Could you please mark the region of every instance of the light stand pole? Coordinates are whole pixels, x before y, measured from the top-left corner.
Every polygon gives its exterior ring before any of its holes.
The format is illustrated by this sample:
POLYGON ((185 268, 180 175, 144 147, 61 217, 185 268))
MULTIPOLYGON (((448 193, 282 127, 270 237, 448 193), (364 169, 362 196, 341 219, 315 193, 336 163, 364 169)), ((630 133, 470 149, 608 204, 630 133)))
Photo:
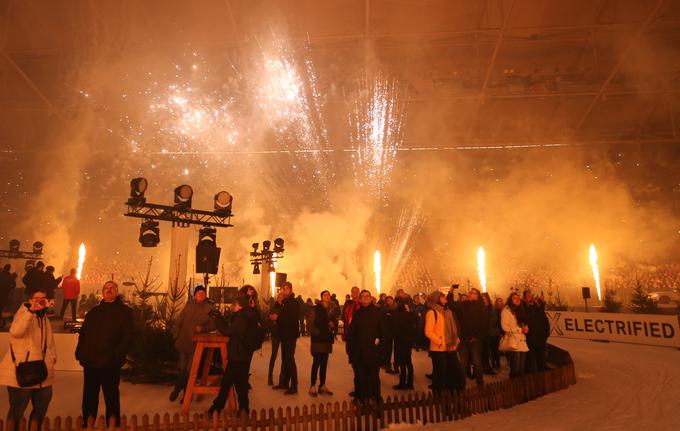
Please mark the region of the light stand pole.
POLYGON ((271 249, 272 242, 268 240, 262 242, 262 250, 258 251, 260 243, 252 243, 253 250, 250 254, 254 275, 260 275, 260 298, 265 301, 272 297, 271 286, 271 273, 275 271, 275 265, 278 260, 283 258, 284 248, 284 241, 281 237, 274 240, 274 248, 271 249))

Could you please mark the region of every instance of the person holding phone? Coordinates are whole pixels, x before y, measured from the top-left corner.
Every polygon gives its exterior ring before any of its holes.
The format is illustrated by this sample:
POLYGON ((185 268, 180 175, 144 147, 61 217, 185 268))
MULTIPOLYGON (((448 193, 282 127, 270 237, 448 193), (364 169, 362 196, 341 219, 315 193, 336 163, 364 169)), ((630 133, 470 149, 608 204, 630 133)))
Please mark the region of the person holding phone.
POLYGON ((50 323, 46 314, 48 300, 46 290, 38 289, 32 292, 27 302, 20 306, 14 317, 9 330, 9 340, 10 348, 0 364, 0 385, 7 386, 9 401, 8 419, 14 421, 13 430, 18 430, 20 421, 30 401, 32 405, 32 411, 29 418, 29 426, 32 421, 36 421, 39 430, 46 414, 52 397, 52 386, 54 378, 54 365, 57 361, 54 340, 50 323), (30 361, 43 361, 47 372, 45 378, 40 382, 34 385, 22 387, 17 378, 17 368, 19 364, 30 361))

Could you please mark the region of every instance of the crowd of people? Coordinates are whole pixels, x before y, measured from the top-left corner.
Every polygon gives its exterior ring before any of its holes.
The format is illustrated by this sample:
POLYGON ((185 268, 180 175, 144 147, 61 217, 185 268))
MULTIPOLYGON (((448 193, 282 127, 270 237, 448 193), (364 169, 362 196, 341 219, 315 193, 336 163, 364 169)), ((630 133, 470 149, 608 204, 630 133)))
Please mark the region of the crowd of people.
MULTIPOLYGON (((465 295, 452 288, 447 295, 439 291, 411 296, 399 289, 394 297, 383 294, 375 299, 369 291, 353 287, 342 305, 336 295, 324 289, 314 303, 295 296, 292 283, 286 281, 277 296, 266 303, 260 301, 255 287, 246 284, 239 290, 226 317, 207 300, 206 289, 199 285, 171 328, 179 356, 178 377, 169 396, 170 401, 176 401, 186 388, 195 348, 194 334, 218 331, 229 338, 227 362, 224 366, 219 394, 212 402, 209 413, 223 411, 232 386, 236 391, 240 411, 249 412, 250 369, 254 352, 260 349, 268 332, 272 341, 267 380, 269 385, 287 395, 297 394, 300 382, 296 360, 296 346, 300 335, 309 334, 312 363, 309 373, 309 397, 333 395, 328 383, 329 358, 336 342, 343 341, 348 361, 352 368, 354 388, 349 395, 359 402, 381 399, 380 370, 400 376, 394 390, 412 390, 414 386, 413 350, 426 350, 431 358, 430 388, 436 393, 464 389, 469 377, 482 386, 485 375, 498 373, 502 354, 508 358, 511 379, 528 372, 546 370, 546 346, 549 330, 543 299, 525 290, 522 297, 514 291, 505 302, 501 297, 492 302, 489 295, 473 288, 465 295), (278 355, 282 359, 276 385, 274 374, 278 355)), ((82 402, 83 423, 97 417, 100 390, 104 396, 107 421, 120 422, 120 371, 126 361, 134 331, 134 316, 131 308, 122 302, 116 282, 107 281, 102 288, 102 301, 86 314, 75 354, 84 371, 82 402)), ((51 292, 43 286, 30 288, 27 300, 17 311, 9 331, 11 348, 0 364, 0 383, 8 387, 10 403, 8 417, 18 423, 29 403, 34 404, 30 418, 42 422, 51 398, 56 354, 53 335, 46 312, 51 292), (42 362, 45 371, 41 379, 22 381, 21 363, 42 362)))

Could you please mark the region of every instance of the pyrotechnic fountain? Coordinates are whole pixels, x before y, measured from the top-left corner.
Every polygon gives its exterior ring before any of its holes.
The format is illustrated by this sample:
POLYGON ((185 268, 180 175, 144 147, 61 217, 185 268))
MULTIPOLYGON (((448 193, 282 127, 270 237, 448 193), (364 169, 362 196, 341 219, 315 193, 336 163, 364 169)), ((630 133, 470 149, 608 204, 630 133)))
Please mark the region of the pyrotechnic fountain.
POLYGON ((484 248, 480 246, 477 252, 477 269, 480 282, 482 288, 482 292, 487 292, 487 283, 485 269, 485 253, 484 248))
POLYGON ((81 242, 79 249, 78 257, 77 272, 76 278, 79 280, 81 279, 82 272, 86 256, 86 251, 85 244, 81 242))
POLYGON ((382 280, 381 279, 381 273, 382 269, 381 264, 381 254, 379 250, 376 250, 374 256, 374 266, 375 282, 375 286, 377 294, 380 295, 382 286, 381 285, 382 280))
POLYGON ((601 301, 601 293, 599 272, 598 263, 598 257, 596 249, 594 244, 591 243, 589 253, 589 261, 592 268, 594 278, 595 282, 598 301, 601 301))

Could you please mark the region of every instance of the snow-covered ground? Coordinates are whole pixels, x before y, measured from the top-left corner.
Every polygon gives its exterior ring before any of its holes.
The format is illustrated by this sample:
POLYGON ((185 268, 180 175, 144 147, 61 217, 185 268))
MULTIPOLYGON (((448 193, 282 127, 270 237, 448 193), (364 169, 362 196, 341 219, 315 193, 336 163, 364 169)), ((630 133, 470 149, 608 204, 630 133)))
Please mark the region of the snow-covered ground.
MULTIPOLYGON (((459 422, 428 426, 430 430, 443 429, 483 430, 516 429, 525 431, 540 430, 680 430, 680 351, 668 348, 562 339, 552 339, 553 343, 569 351, 575 361, 578 383, 570 388, 510 409, 474 416, 459 422)), ((299 394, 288 397, 266 385, 266 372, 269 355, 269 344, 265 344, 262 354, 256 354, 253 364, 251 407, 255 409, 300 406, 314 401, 347 400, 353 382, 342 343, 336 344, 329 365, 328 387, 335 392, 334 396, 311 399, 307 393, 311 361, 308 337, 299 341, 296 355, 300 383, 299 394)), ((179 402, 170 403, 167 398, 171 387, 158 385, 136 385, 121 383, 121 401, 123 413, 127 415, 149 413, 179 412, 179 402)), ((80 414, 82 383, 82 373, 61 371, 57 373, 53 399, 48 413, 50 417, 80 414)), ((416 390, 425 391, 428 383, 423 375, 432 368, 425 352, 414 352, 414 364, 416 371, 416 390)), ((394 393, 391 386, 397 383, 397 377, 382 373, 383 395, 394 393)), ((0 415, 5 416, 7 407, 7 392, 3 389, 0 393, 0 415)), ((192 411, 206 411, 212 398, 208 397, 203 402, 192 404, 192 411)), ((102 400, 100 412, 104 410, 102 400)))

